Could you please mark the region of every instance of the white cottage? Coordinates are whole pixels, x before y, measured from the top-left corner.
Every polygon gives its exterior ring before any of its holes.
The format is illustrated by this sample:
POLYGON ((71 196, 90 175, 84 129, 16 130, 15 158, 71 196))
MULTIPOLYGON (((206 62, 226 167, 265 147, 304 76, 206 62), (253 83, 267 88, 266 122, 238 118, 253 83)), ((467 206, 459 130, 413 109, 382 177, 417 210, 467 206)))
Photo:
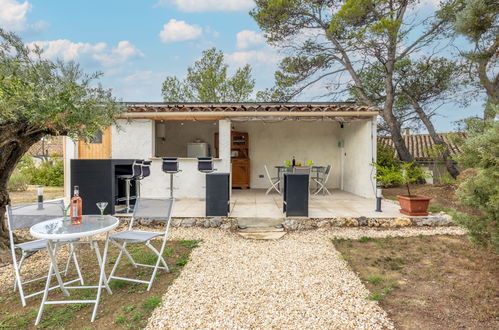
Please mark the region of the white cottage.
POLYGON ((276 174, 276 166, 283 166, 294 157, 297 163, 304 165, 311 161, 315 165, 332 165, 332 171, 327 185, 329 189, 336 189, 370 199, 375 195, 372 163, 376 158, 376 117, 379 111, 375 108, 347 103, 316 102, 312 103, 187 103, 126 103, 127 111, 118 118, 118 126, 113 126, 98 136, 90 143, 76 142, 66 137, 65 144, 65 181, 66 195, 70 193, 70 159, 143 159, 152 161, 151 175, 143 180, 140 193, 145 197, 169 196, 169 178, 161 171, 162 157, 178 157, 181 170, 174 178, 174 193, 177 198, 203 198, 205 175, 197 170, 197 156, 212 156, 218 172, 232 173, 233 189, 264 189, 270 187, 265 171, 265 165, 276 174), (239 137, 246 138, 245 147, 237 147, 239 137))

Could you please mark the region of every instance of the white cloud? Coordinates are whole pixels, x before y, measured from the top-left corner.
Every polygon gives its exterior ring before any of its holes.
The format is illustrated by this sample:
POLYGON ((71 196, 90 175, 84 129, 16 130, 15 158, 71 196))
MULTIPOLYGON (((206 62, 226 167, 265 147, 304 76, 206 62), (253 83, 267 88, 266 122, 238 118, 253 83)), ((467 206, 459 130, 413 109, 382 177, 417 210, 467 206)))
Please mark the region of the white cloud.
POLYGON ((32 24, 28 23, 28 14, 31 10, 32 6, 29 1, 19 2, 15 0, 0 0, 0 25, 3 29, 13 31, 23 31, 29 29, 39 30, 49 25, 43 21, 39 21, 32 24))
POLYGON ((243 30, 239 32, 238 32, 236 36, 237 44, 236 42, 236 47, 239 49, 246 49, 251 47, 257 45, 263 44, 265 41, 263 35, 254 31, 248 30, 243 30))
POLYGON ((43 56, 50 59, 60 58, 66 61, 86 59, 89 58, 99 62, 104 66, 112 66, 116 64, 121 64, 132 58, 145 56, 135 46, 128 41, 120 41, 117 46, 109 50, 106 43, 102 42, 94 44, 89 43, 77 42, 76 43, 65 39, 59 39, 61 40, 43 41, 35 41, 28 44, 29 47, 33 47, 36 45, 43 49, 43 56))
POLYGON ((191 25, 182 20, 178 21, 175 19, 171 19, 168 23, 164 24, 163 29, 159 35, 162 42, 166 43, 184 41, 189 40, 193 40, 199 38, 202 34, 202 28, 197 25, 191 25))
POLYGON ((195 12, 218 11, 240 11, 247 10, 251 9, 254 5, 254 0, 158 0, 155 6, 166 6, 171 3, 175 5, 180 11, 187 12, 195 12))
POLYGON ((132 58, 139 57, 144 57, 144 54, 128 41, 120 41, 117 46, 112 49, 110 53, 99 53, 94 55, 94 58, 100 62, 105 66, 110 66, 116 64, 121 64, 127 61, 132 58))
POLYGON ((264 50, 240 51, 228 54, 225 54, 228 63, 232 65, 238 66, 242 66, 248 64, 254 66, 258 66, 269 65, 273 66, 281 60, 281 56, 274 51, 270 49, 266 49, 264 50))

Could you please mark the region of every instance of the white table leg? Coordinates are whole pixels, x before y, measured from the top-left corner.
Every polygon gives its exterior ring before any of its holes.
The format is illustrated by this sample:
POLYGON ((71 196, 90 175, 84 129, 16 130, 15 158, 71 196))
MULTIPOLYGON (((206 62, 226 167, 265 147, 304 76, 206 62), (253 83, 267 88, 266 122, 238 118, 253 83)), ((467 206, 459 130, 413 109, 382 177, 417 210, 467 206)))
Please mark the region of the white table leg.
MULTIPOLYGON (((37 317, 35 323, 35 325, 38 325, 41 319, 41 317, 43 313, 44 308, 47 298, 50 286, 50 282, 51 282, 53 268, 51 263, 50 267, 49 265, 49 270, 45 288, 42 300, 37 317)), ((48 247, 49 249, 51 248, 49 247, 48 247)))
POLYGON ((52 266, 59 285, 64 295, 68 296, 70 295, 66 288, 65 287, 61 277, 60 272, 58 268, 56 256, 57 250, 57 243, 54 243, 50 240, 48 240, 47 246, 47 250, 50 257, 52 266))
POLYGON ((108 239, 109 234, 107 232, 106 234, 104 252, 102 257, 101 257, 97 242, 94 242, 94 246, 97 256, 98 261, 101 268, 98 286, 97 291, 97 296, 92 315, 91 322, 94 322, 96 317, 97 311, 99 305, 102 288, 103 284, 105 286, 109 294, 112 294, 112 292, 108 285, 105 273, 105 266, 107 257, 108 247, 109 240, 108 239))

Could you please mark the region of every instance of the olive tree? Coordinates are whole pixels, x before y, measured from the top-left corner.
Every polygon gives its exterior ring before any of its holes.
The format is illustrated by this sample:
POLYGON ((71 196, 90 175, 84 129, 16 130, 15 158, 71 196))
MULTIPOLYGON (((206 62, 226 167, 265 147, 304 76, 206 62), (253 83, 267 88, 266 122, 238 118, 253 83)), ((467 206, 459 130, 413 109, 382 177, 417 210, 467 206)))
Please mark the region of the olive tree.
POLYGON ((75 138, 86 139, 114 123, 114 117, 122 111, 122 106, 115 100, 110 91, 102 88, 96 81, 101 73, 87 74, 76 64, 71 62, 54 61, 44 58, 41 49, 26 46, 18 36, 0 29, 0 248, 5 248, 7 236, 5 213, 6 207, 10 202, 7 186, 8 180, 21 158, 29 148, 43 137, 65 135, 75 138))

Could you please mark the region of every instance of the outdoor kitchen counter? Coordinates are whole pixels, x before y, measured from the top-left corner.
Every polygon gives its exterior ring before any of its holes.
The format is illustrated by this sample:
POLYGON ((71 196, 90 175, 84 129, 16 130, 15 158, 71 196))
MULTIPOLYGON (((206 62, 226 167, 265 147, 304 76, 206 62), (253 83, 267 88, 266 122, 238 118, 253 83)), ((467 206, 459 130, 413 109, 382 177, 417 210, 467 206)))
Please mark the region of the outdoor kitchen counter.
MULTIPOLYGON (((196 161, 199 159, 197 158, 180 157, 176 158, 180 161, 196 161)), ((158 160, 162 161, 162 157, 151 157, 148 159, 154 161, 158 160)), ((220 161, 223 159, 221 158, 213 158, 213 161, 220 161)), ((166 155, 165 157, 167 157, 166 155)), ((168 157, 170 157, 169 155, 168 157)))
MULTIPOLYGON (((193 158, 179 157, 178 159, 180 172, 174 175, 174 186, 173 195, 177 198, 195 198, 193 199, 205 198, 206 175, 198 170, 198 158, 193 158)), ((170 176, 162 170, 162 157, 149 157, 148 159, 152 161, 151 166, 151 175, 141 181, 141 195, 145 197, 168 197, 170 194, 170 176)), ((230 173, 230 162, 223 158, 214 158, 214 163, 215 173, 230 173)))

